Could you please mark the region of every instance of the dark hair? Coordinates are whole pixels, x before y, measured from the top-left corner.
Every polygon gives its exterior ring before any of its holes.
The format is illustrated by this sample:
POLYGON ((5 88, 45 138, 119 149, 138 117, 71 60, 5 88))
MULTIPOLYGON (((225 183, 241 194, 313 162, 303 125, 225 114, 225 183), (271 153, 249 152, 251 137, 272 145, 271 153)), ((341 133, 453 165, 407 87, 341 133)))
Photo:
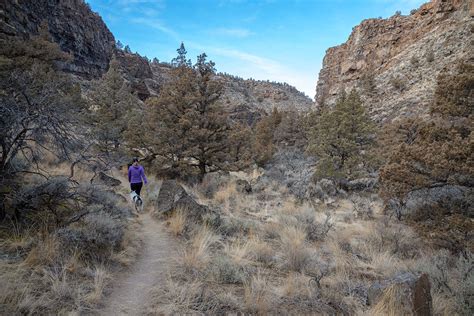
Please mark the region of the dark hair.
POLYGON ((139 161, 137 157, 134 157, 132 161, 134 162, 138 162, 139 161))

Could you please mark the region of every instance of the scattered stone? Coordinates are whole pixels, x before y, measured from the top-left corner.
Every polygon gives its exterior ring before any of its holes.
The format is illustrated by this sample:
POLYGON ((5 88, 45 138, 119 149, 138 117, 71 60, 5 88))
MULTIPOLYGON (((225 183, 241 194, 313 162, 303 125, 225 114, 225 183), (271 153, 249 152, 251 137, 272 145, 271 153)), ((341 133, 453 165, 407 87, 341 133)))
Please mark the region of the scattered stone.
POLYGON ((407 272, 398 275, 391 279, 374 283, 368 290, 368 304, 375 307, 385 295, 393 294, 393 292, 388 289, 396 289, 395 293, 400 296, 396 298, 397 306, 401 309, 396 312, 401 315, 432 315, 432 300, 430 292, 430 282, 427 274, 416 275, 412 273, 407 272))

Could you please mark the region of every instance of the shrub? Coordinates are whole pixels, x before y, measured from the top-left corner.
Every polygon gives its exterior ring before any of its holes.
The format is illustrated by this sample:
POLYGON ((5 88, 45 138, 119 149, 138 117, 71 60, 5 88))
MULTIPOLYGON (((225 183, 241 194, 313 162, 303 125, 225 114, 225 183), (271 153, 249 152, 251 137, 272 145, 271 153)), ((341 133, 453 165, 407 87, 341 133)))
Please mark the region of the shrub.
POLYGON ((218 282, 226 284, 241 284, 245 282, 248 277, 248 273, 245 267, 236 263, 230 258, 227 256, 218 256, 212 261, 211 266, 211 273, 214 278, 218 282))

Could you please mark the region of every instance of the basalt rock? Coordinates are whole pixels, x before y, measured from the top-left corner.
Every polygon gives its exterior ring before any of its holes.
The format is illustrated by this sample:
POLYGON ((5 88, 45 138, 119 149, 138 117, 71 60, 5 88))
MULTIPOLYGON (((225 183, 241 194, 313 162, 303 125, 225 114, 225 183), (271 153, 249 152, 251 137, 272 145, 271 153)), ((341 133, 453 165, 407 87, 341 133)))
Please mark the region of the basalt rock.
POLYGON ((473 58, 472 44, 474 37, 469 1, 457 0, 432 0, 406 16, 397 14, 387 19, 378 18, 365 20, 354 28, 346 43, 327 49, 316 90, 316 106, 328 105, 333 106, 341 90, 357 89, 361 95, 372 118, 378 121, 383 121, 405 116, 422 115, 428 113, 436 85, 436 78, 441 71, 451 71, 456 61, 465 61, 473 58))
POLYGON ((19 36, 26 39, 38 33, 38 28, 43 21, 47 22, 53 41, 59 44, 62 50, 71 54, 73 58, 72 62, 60 65, 65 72, 73 73, 87 79, 98 78, 108 69, 109 62, 115 50, 115 41, 114 37, 98 14, 91 11, 90 6, 81 0, 37 0, 33 1, 23 0, 8 0, 0 2, 0 41, 7 41, 10 36, 19 36))
POLYGON ((181 185, 174 180, 165 180, 162 184, 159 192, 155 207, 157 215, 165 216, 169 216, 176 210, 181 210, 185 214, 187 218, 193 222, 205 222, 210 225, 217 226, 220 224, 220 217, 217 212, 204 205, 197 203, 186 191, 181 185))
POLYGON ((427 316, 432 315, 432 300, 430 292, 430 282, 427 274, 416 275, 412 273, 402 273, 391 279, 374 283, 368 290, 368 304, 374 306, 383 299, 388 300, 392 300, 396 302, 397 310, 397 314, 404 315, 420 315, 427 316), (389 295, 396 295, 397 297, 388 298, 389 295))

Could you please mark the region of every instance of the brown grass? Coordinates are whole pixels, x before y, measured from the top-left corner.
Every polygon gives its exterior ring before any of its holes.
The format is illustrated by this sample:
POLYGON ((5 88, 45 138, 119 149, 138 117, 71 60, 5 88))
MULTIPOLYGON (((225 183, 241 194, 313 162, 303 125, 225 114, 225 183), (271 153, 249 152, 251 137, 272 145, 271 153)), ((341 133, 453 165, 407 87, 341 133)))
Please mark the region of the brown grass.
POLYGON ((271 309, 274 303, 274 298, 271 292, 271 287, 269 284, 267 279, 259 272, 252 277, 249 281, 244 283, 244 302, 246 310, 251 313, 255 313, 260 315, 264 315, 268 313, 271 309))
POLYGON ((194 274, 205 269, 209 261, 210 257, 209 250, 211 246, 219 241, 220 237, 214 233, 207 227, 202 227, 193 237, 190 244, 188 248, 184 250, 182 257, 182 264, 186 271, 190 272, 194 274))
POLYGON ((185 213, 182 209, 178 209, 173 212, 172 216, 168 219, 168 226, 170 231, 173 235, 178 236, 182 235, 186 227, 186 217, 185 213))

